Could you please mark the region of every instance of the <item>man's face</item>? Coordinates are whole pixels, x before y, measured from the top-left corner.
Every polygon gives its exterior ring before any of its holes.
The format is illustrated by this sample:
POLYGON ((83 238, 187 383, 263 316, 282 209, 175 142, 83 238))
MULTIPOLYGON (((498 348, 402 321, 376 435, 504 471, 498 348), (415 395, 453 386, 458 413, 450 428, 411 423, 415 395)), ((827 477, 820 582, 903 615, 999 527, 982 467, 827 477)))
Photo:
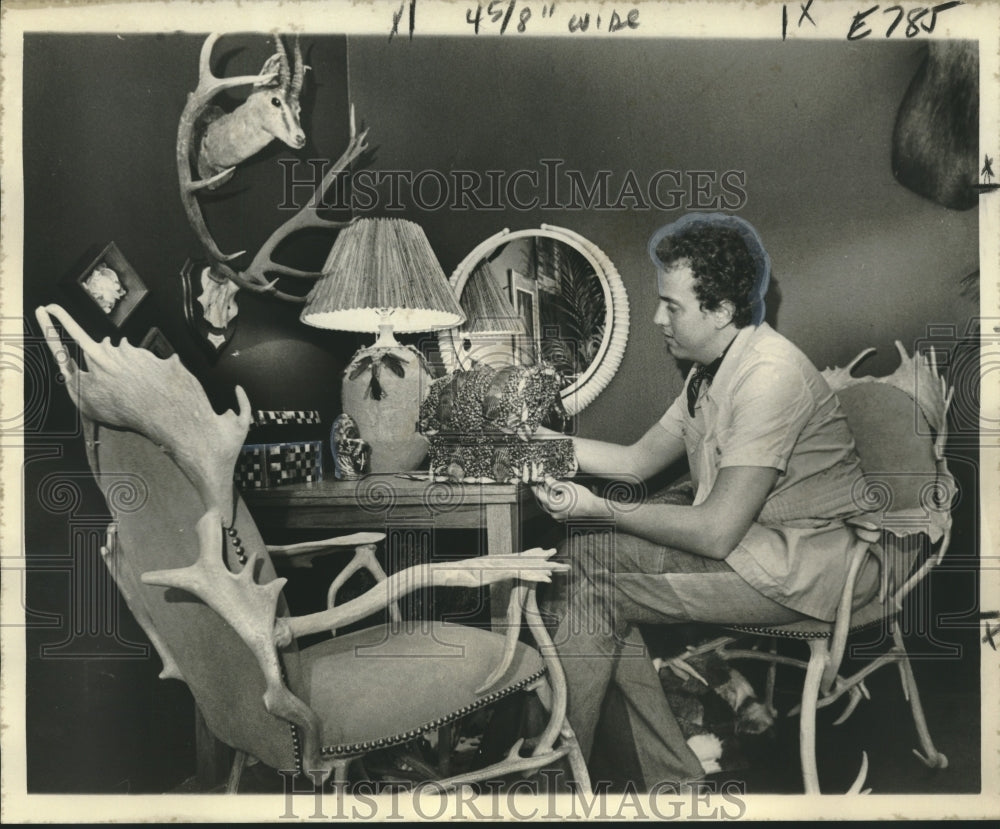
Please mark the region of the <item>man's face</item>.
POLYGON ((695 280, 690 266, 686 260, 681 260, 668 269, 658 271, 658 289, 660 301, 653 321, 663 332, 670 354, 677 359, 692 360, 702 363, 710 362, 718 356, 714 353, 719 335, 719 329, 715 315, 702 309, 694 291, 695 280))

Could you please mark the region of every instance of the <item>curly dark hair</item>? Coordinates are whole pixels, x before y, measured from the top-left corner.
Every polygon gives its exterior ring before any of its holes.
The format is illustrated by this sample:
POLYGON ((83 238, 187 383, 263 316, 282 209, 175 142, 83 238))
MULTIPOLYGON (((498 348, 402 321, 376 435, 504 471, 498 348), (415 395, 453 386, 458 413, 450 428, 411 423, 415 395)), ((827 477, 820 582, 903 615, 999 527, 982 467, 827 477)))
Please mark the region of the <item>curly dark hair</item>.
POLYGON ((694 278, 694 292, 703 310, 716 311, 724 300, 729 300, 734 306, 733 324, 739 329, 748 325, 752 322, 752 297, 757 277, 757 267, 740 233, 735 229, 717 225, 693 223, 674 235, 663 238, 656 247, 655 255, 663 269, 668 269, 676 263, 686 261, 691 268, 694 278))

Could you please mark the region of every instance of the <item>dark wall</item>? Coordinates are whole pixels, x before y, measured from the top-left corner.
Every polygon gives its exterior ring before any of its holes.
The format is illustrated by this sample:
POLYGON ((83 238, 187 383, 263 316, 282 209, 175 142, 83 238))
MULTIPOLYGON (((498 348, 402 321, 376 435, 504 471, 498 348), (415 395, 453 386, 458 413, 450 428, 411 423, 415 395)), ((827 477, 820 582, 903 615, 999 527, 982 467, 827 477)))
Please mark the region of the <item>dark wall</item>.
MULTIPOLYGON (((867 368, 881 374, 895 368, 894 338, 912 347, 932 322, 964 327, 977 308, 958 294, 958 279, 978 266, 977 215, 940 209, 896 184, 889 165, 893 118, 922 53, 915 44, 652 41, 414 39, 307 37, 303 41, 311 67, 302 109, 309 143, 300 154, 273 145, 206 204, 209 221, 224 250, 255 249, 284 216, 281 158, 336 158, 346 145, 348 100, 371 131, 372 171, 538 170, 542 159, 557 159, 589 180, 608 169, 614 191, 630 170, 641 183, 658 170, 744 172, 747 201, 739 212, 759 227, 775 266, 770 318, 821 366, 845 362, 865 346, 880 348, 867 368)), ((157 325, 221 407, 230 405, 232 385, 242 383, 256 408, 320 408, 327 424, 338 411, 339 373, 358 343, 354 338, 301 326, 297 308, 240 292, 237 337, 217 363, 209 360, 185 328, 178 271, 199 248, 178 200, 174 154, 177 119, 196 78, 200 36, 29 36, 24 43, 24 306, 31 335, 36 304, 63 301, 97 337, 116 333, 60 288, 109 240, 115 240, 152 292, 121 332, 135 342, 157 325)), ((193 771, 189 701, 181 684, 156 680, 160 660, 134 650, 145 639, 115 597, 96 573, 92 553, 107 515, 86 470, 73 410, 46 354, 36 348, 25 396, 34 402, 25 473, 26 549, 36 562, 27 593, 29 788, 41 791, 158 791, 193 771), (148 761, 150 745, 179 760, 148 761)), ((421 222, 447 273, 479 242, 501 229, 553 224, 584 234, 608 254, 623 277, 632 306, 632 332, 622 367, 606 391, 578 419, 582 434, 635 438, 660 414, 682 383, 652 324, 655 283, 644 248, 651 232, 686 210, 514 209, 506 198, 500 210, 425 210, 407 198, 405 210, 391 211, 385 199, 374 211, 421 222)), ((215 66, 227 74, 255 73, 271 49, 263 36, 240 36, 218 44, 215 66)), ((330 241, 309 234, 285 252, 290 262, 310 267, 321 263, 330 241)))

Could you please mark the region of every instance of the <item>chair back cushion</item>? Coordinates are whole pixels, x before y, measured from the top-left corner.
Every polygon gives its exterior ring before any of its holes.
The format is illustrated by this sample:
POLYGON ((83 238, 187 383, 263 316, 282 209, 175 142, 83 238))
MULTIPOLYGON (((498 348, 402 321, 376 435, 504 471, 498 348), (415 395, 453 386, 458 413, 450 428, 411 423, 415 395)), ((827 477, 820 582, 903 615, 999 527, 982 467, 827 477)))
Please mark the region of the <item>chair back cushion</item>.
POLYGON ((886 383, 862 382, 840 389, 837 393, 855 440, 865 478, 864 492, 858 493, 860 506, 866 511, 891 513, 926 508, 938 478, 938 468, 934 454, 932 430, 912 397, 903 391, 886 383))
POLYGON ((883 530, 883 578, 890 594, 902 586, 921 565, 933 542, 937 542, 950 523, 949 505, 951 490, 950 480, 941 480, 948 470, 935 459, 933 431, 912 396, 892 384, 872 381, 856 383, 836 391, 854 436, 864 476, 854 499, 863 512, 880 514, 883 530))
MULTIPOLYGON (((89 460, 118 527, 118 553, 108 565, 130 608, 160 652, 169 676, 171 662, 191 690, 211 732, 230 746, 246 751, 274 768, 296 768, 290 723, 268 713, 264 705, 265 678, 253 653, 226 621, 199 599, 184 590, 141 583, 140 576, 148 571, 184 567, 194 563, 200 551, 195 526, 206 510, 194 486, 161 448, 137 432, 97 425, 87 420, 89 460)), ((259 533, 243 502, 238 499, 235 525, 247 554, 257 551, 263 556, 257 582, 270 582, 276 576, 259 533)), ((286 673, 297 674, 299 657, 293 644, 281 654, 286 673)), ((287 615, 283 600, 279 598, 278 615, 287 615)), ((232 546, 227 540, 225 555, 235 558, 232 546)))

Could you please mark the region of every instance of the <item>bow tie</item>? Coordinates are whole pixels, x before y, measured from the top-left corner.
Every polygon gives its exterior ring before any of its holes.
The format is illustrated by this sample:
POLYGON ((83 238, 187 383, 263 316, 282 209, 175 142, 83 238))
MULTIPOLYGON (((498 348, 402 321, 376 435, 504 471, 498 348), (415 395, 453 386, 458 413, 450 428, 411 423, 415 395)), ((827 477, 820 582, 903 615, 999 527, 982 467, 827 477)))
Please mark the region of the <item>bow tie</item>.
POLYGON ((730 343, 719 357, 708 365, 700 366, 696 369, 687 386, 687 406, 690 417, 694 417, 695 404, 698 398, 702 384, 710 385, 721 365, 732 343, 730 343))

